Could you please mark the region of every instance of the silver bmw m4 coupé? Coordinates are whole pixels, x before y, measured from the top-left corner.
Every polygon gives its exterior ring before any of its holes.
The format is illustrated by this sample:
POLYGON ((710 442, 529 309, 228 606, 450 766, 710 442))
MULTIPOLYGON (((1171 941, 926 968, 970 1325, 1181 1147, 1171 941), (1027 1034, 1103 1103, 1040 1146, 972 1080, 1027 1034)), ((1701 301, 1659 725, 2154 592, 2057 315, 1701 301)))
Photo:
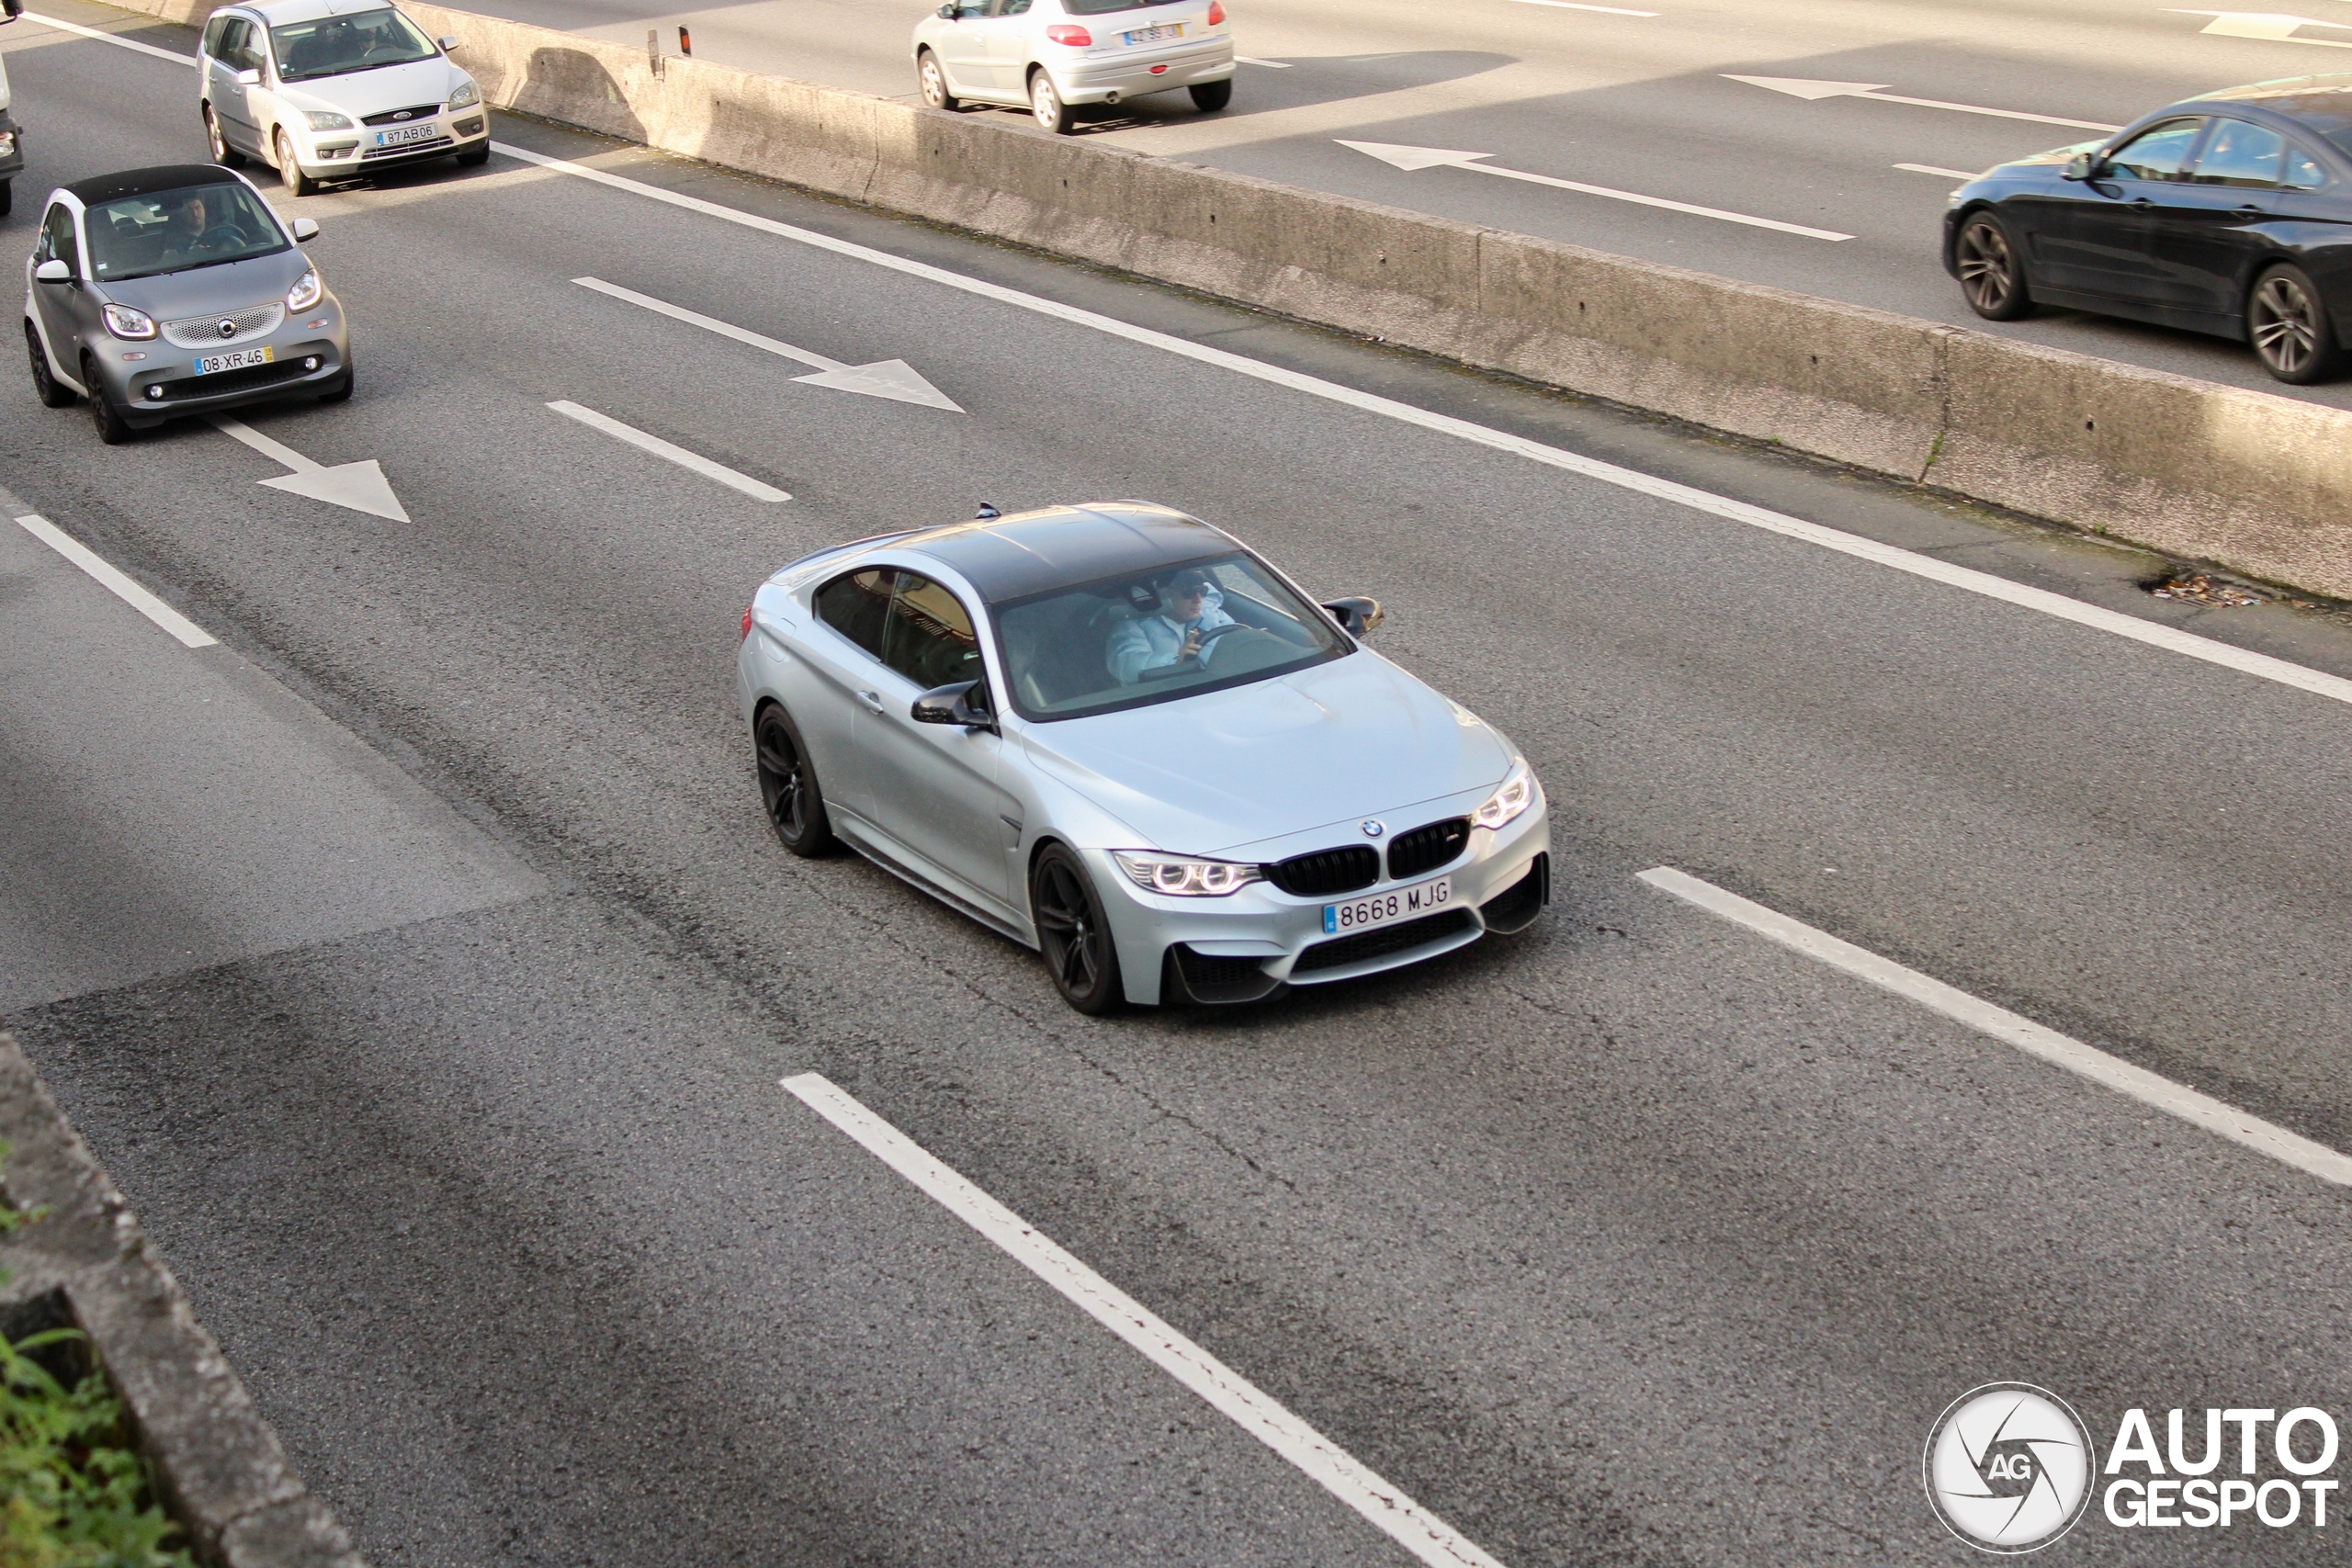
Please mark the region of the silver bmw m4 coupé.
POLYGON ((1053 508, 876 536, 803 557, 763 583, 744 616, 738 690, 767 816, 788 851, 814 857, 841 841, 973 919, 1041 952, 1057 987, 1081 1012, 1169 1001, 1238 1003, 1407 964, 1533 923, 1549 899, 1548 828, 1544 793, 1526 762, 1495 728, 1362 645, 1382 611, 1365 598, 1318 604, 1228 534, 1177 512, 1138 502, 1053 508))

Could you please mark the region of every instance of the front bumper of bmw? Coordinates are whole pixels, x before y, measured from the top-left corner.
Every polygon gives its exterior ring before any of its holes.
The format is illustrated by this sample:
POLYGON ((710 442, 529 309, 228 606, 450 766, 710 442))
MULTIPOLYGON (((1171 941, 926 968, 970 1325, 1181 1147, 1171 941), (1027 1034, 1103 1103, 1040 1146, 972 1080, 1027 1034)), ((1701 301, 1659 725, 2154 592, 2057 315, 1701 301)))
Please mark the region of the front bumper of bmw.
POLYGON ((182 346, 163 335, 142 340, 97 339, 91 350, 106 396, 133 426, 148 427, 182 415, 216 412, 325 389, 345 371, 350 364, 347 322, 338 299, 329 291, 306 310, 289 311, 273 331, 214 344, 182 346), (199 370, 205 361, 266 348, 271 352, 267 363, 228 369, 199 370))
MULTIPOLYGON (((1397 879, 1384 874, 1371 885, 1342 895, 1300 897, 1261 880, 1222 897, 1177 897, 1145 892, 1125 875, 1107 851, 1091 852, 1086 858, 1110 922, 1131 1001, 1239 1003, 1263 999, 1288 986, 1324 985, 1408 965, 1532 923, 1549 899, 1548 808, 1539 788, 1534 802, 1500 829, 1470 829, 1469 840, 1453 860, 1397 879), (1349 933, 1327 928, 1327 908, 1428 886, 1443 877, 1451 893, 1443 906, 1349 933)), ((1430 806, 1419 814, 1431 820, 1467 815, 1479 802, 1474 796, 1430 806)), ((1322 847, 1302 841, 1293 852, 1322 847)))

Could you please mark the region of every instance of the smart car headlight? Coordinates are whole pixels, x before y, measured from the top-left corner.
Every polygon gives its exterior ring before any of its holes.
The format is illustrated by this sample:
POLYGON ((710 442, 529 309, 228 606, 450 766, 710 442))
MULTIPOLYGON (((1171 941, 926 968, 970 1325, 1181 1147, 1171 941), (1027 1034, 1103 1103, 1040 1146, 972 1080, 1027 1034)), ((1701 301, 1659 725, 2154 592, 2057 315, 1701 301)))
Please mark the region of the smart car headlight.
POLYGON ((310 127, 314 131, 321 131, 352 129, 354 124, 351 118, 343 114, 331 111, 305 110, 304 114, 310 127))
POLYGON ((1491 796, 1472 813, 1472 820, 1476 826, 1493 829, 1504 827, 1524 812, 1534 800, 1535 785, 1532 772, 1524 761, 1515 763, 1503 783, 1491 796))
POLYGON ((130 340, 152 339, 156 336, 157 329, 153 319, 144 312, 125 305, 108 303, 103 306, 102 313, 107 331, 119 338, 130 340))
POLYGON ((316 269, 306 270, 286 295, 286 304, 289 310, 298 311, 309 309, 320 299, 322 289, 316 269))
POLYGON ((450 95, 446 107, 451 111, 471 106, 479 102, 480 96, 478 85, 469 78, 460 84, 450 95))
POLYGON ((1263 876, 1261 868, 1255 864, 1163 855, 1146 852, 1114 852, 1114 857, 1123 872, 1138 886, 1149 892, 1176 897, 1224 897, 1263 876))

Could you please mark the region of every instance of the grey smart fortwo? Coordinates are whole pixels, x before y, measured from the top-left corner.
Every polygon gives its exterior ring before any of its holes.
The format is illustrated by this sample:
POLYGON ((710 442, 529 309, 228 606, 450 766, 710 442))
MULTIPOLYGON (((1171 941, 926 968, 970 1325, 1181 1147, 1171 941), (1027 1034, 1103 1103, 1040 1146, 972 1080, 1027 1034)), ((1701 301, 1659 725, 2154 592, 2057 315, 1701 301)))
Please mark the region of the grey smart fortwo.
POLYGON ((1548 827, 1544 792, 1515 747, 1479 718, 1362 645, 1382 611, 1366 598, 1317 603, 1232 536, 1177 511, 1129 502, 1049 509, 876 536, 808 555, 768 579, 743 616, 738 691, 767 816, 787 850, 815 856, 841 841, 968 916, 1042 953, 1057 988, 1081 1012, 1172 1000, 1238 1002, 1399 966, 1532 924, 1549 897, 1548 827))
POLYGON ((133 170, 84 180, 51 192, 27 272, 25 330, 33 381, 44 404, 63 408, 84 394, 101 439, 112 445, 174 416, 215 412, 294 394, 338 402, 352 391, 353 375, 345 312, 300 247, 319 231, 315 221, 299 219, 288 227, 244 177, 214 165, 176 165, 133 170))

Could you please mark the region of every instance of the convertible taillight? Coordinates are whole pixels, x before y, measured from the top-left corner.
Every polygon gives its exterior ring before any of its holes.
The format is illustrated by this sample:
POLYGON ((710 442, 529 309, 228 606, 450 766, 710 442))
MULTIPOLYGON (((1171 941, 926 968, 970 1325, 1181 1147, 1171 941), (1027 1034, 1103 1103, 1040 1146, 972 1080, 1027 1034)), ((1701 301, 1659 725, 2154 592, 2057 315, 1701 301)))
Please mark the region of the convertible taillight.
POLYGON ((1207 14, 1207 23, 1211 26, 1223 25, 1227 19, 1227 14, 1219 0, 1213 0, 1207 14))
POLYGON ((748 605, 741 617, 740 640, 748 637, 752 628, 753 621, 753 608, 748 605))
POLYGON ((1055 43, 1076 48, 1090 48, 1093 41, 1090 32, 1085 27, 1061 24, 1049 26, 1046 30, 1047 39, 1055 43))

